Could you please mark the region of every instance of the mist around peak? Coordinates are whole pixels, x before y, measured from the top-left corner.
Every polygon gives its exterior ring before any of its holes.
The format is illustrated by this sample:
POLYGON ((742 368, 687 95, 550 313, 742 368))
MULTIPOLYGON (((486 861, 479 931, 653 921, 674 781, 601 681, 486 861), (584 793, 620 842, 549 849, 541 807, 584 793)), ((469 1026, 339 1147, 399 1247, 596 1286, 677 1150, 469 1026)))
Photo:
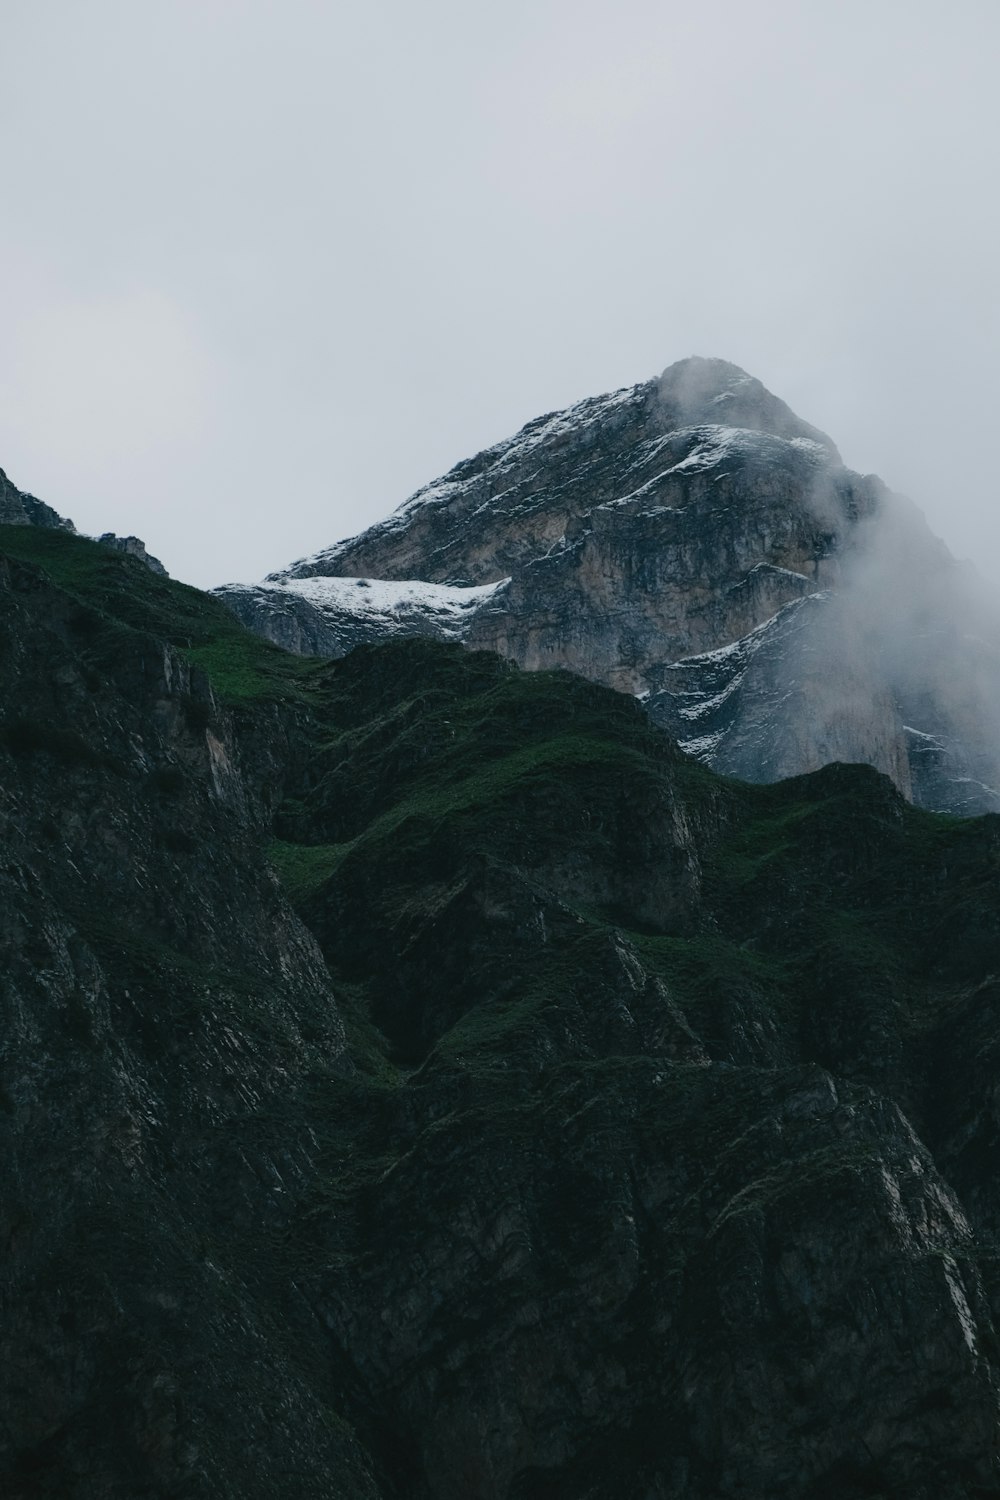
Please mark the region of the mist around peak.
POLYGON ((995 593, 970 564, 956 561, 913 502, 882 487, 875 508, 859 520, 827 570, 831 588, 827 607, 816 615, 800 646, 800 662, 808 654, 824 691, 817 694, 813 709, 830 723, 862 715, 870 705, 873 681, 891 689, 892 713, 907 748, 908 770, 894 778, 912 800, 930 807, 947 805, 956 811, 1000 811, 1000 608, 995 593))
POLYGON ((660 419, 666 429, 712 424, 745 428, 785 438, 805 438, 821 444, 836 464, 842 461, 836 446, 827 435, 798 417, 785 402, 771 393, 762 382, 736 365, 721 359, 691 356, 666 367, 656 382, 660 419))

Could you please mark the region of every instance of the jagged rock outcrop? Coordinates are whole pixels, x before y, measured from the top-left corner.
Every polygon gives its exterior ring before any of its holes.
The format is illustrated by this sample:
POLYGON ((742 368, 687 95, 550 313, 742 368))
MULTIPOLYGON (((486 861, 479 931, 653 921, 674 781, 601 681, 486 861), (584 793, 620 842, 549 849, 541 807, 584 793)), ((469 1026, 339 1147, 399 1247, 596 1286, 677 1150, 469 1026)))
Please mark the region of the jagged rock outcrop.
POLYGON ((19 490, 9 479, 4 471, 0 469, 0 525, 30 525, 73 532, 75 528, 72 522, 60 516, 54 509, 35 497, 19 490))
POLYGON ((690 359, 668 368, 660 378, 543 417, 419 491, 384 523, 274 575, 257 587, 231 585, 216 591, 250 628, 290 649, 330 655, 391 635, 425 634, 498 651, 530 669, 560 666, 641 697, 653 718, 708 764, 753 780, 771 780, 841 759, 874 764, 920 805, 962 812, 1000 809, 1000 617, 992 604, 927 529, 917 512, 876 479, 846 470, 831 440, 799 419, 757 381, 723 361, 690 359), (380 612, 362 603, 365 588, 381 595, 380 612))
MULTIPOLYGON (((24 525, 77 534, 74 523, 37 498, 16 488, 4 472, 0 469, 0 525, 24 525)), ((96 539, 101 545, 137 558, 153 572, 167 577, 167 571, 161 562, 148 552, 143 541, 134 535, 122 537, 108 531, 96 539)))
POLYGON ((102 545, 134 557, 155 573, 168 577, 167 571, 161 561, 150 554, 142 540, 133 535, 123 537, 110 532, 99 535, 97 541, 102 545))

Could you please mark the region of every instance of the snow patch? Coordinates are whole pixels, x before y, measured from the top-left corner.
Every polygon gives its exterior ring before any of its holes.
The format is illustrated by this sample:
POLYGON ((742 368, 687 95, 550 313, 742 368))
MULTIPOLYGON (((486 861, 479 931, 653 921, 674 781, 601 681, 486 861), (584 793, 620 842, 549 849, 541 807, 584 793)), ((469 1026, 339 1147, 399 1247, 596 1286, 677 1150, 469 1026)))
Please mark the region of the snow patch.
POLYGON ((677 661, 669 667, 670 686, 648 695, 641 701, 655 709, 660 696, 671 699, 673 724, 680 748, 698 760, 710 762, 729 733, 730 725, 724 707, 741 690, 750 661, 773 634, 784 629, 793 615, 803 607, 830 597, 826 590, 806 595, 787 604, 745 636, 722 647, 677 661), (679 720, 690 729, 689 733, 680 732, 679 720), (691 686, 685 691, 683 684, 688 673, 691 686))
MULTIPOLYGON (((822 444, 807 438, 787 439, 753 429, 721 425, 703 425, 686 430, 696 436, 695 444, 685 458, 678 462, 668 473, 698 472, 712 468, 728 459, 756 455, 771 457, 779 450, 791 447, 824 464, 829 462, 829 454, 822 444)), ((679 434, 672 434, 675 441, 679 434)))
POLYGON ((939 737, 919 730, 914 727, 903 724, 903 731, 917 739, 928 743, 936 748, 944 748, 939 737))
POLYGON ((433 626, 436 634, 445 639, 462 639, 476 612, 505 590, 510 581, 506 578, 487 585, 464 587, 430 583, 422 580, 387 580, 352 577, 311 576, 267 583, 259 588, 263 599, 281 596, 301 598, 327 617, 352 620, 391 635, 419 620, 433 626))
POLYGON ((700 761, 705 761, 716 751, 727 733, 727 729, 721 729, 711 734, 678 740, 679 747, 687 754, 700 761))

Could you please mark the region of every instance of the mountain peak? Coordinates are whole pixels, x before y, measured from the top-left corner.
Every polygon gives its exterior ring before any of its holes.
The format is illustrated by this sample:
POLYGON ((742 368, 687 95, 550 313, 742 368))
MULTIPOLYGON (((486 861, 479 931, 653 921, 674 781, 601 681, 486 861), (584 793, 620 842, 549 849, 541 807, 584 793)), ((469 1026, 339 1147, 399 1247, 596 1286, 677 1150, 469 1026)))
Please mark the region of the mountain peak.
MULTIPOLYGON (((718 457, 725 448, 753 446, 753 434, 785 444, 811 444, 813 461, 832 469, 843 463, 830 437, 804 421, 754 377, 736 365, 720 359, 689 357, 670 366, 658 377, 578 402, 530 421, 514 435, 457 464, 448 473, 417 490, 390 517, 361 533, 267 576, 266 584, 314 576, 364 576, 470 586, 496 582, 543 552, 598 506, 641 492, 650 501, 667 476, 683 465, 692 470, 704 468, 705 428, 729 430, 724 441, 709 443, 718 457)), ((757 454, 757 464, 774 464, 771 450, 757 454)))
POLYGON ((246 624, 278 643, 310 653, 339 655, 357 644, 395 634, 431 635, 498 652, 528 669, 562 667, 640 698, 651 718, 692 754, 719 769, 748 780, 772 781, 835 761, 866 761, 890 776, 905 795, 926 806, 961 813, 1000 809, 1000 765, 995 734, 1000 620, 956 585, 948 552, 878 479, 846 470, 833 443, 739 366, 719 359, 687 358, 669 366, 659 377, 550 412, 421 489, 381 524, 271 577, 262 588, 228 587, 222 596, 246 624))
POLYGON ((660 418, 665 430, 701 425, 716 424, 746 428, 785 438, 804 438, 821 444, 836 463, 842 462, 836 446, 826 434, 799 418, 784 401, 774 395, 760 381, 736 365, 721 359, 692 356, 676 362, 665 369, 656 381, 660 418))

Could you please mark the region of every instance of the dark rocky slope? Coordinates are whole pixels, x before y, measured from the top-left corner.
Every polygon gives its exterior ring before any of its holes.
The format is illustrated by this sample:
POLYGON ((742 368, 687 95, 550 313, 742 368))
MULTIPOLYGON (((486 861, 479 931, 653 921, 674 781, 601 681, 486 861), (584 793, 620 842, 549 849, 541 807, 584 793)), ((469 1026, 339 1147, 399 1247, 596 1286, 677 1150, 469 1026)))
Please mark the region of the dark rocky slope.
POLYGON ((348 1072, 342 1022, 318 946, 285 901, 261 854, 295 719, 264 712, 257 731, 240 734, 234 712, 188 653, 143 628, 167 598, 174 630, 190 640, 207 600, 171 585, 150 601, 141 564, 63 533, 4 528, 0 569, 2 722, 0 726, 0 993, 4 1007, 0 1051, 0 1244, 3 1258, 0 1370, 0 1491, 6 1498, 177 1495, 329 1494, 324 1465, 342 1474, 343 1493, 376 1494, 298 1344, 303 1319, 281 1259, 283 1185, 312 1171, 307 1100, 327 1074, 348 1072))
POLYGON ((230 585, 217 593, 251 629, 292 650, 336 656, 360 643, 417 633, 497 651, 530 669, 560 666, 641 697, 653 718, 697 757, 723 772, 770 782, 839 760, 868 762, 886 773, 917 804, 956 812, 1000 811, 1000 615, 981 584, 955 563, 912 508, 876 479, 846 470, 834 445, 743 371, 722 361, 691 359, 672 366, 659 378, 540 418, 417 493, 382 524, 272 576, 261 586, 230 585))
POLYGON ((26 525, 51 529, 59 529, 75 532, 72 522, 60 516, 54 509, 35 497, 19 490, 10 480, 4 471, 0 469, 0 525, 26 525))
POLYGON ((628 698, 561 673, 522 674, 496 657, 417 640, 360 649, 332 665, 288 656, 247 634, 213 601, 76 537, 18 527, 0 531, 2 634, 3 943, 0 1491, 13 1497, 381 1496, 383 1500, 797 1500, 998 1496, 997 1068, 1000 1045, 1000 821, 945 818, 913 808, 873 769, 837 766, 771 787, 724 781, 681 755, 628 698))

